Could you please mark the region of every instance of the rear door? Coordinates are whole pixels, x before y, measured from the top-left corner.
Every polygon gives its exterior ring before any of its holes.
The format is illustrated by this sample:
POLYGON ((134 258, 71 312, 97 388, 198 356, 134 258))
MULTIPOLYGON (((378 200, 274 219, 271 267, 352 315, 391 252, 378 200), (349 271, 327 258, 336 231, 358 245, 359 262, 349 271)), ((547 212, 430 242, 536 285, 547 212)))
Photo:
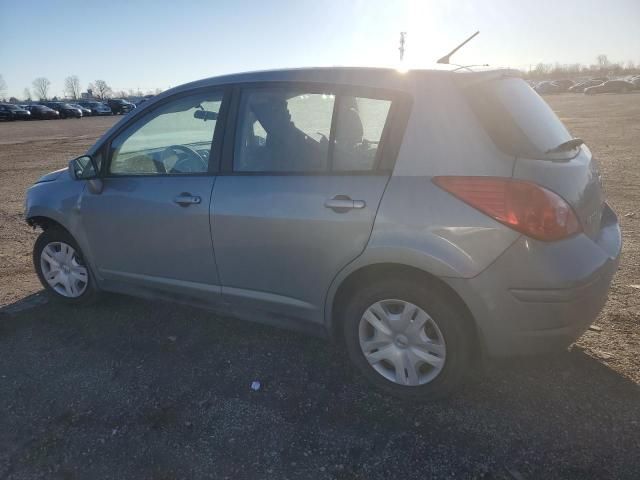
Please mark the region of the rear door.
POLYGON ((573 208, 581 222, 584 233, 593 238, 599 233, 604 200, 598 166, 589 149, 584 145, 572 146, 566 143, 573 138, 557 116, 544 100, 521 79, 507 76, 483 80, 481 75, 479 80, 462 87, 470 104, 484 127, 500 149, 515 157, 513 178, 531 181, 550 189, 565 199, 573 208), (569 147, 557 149, 564 144, 569 147))
POLYGON ((402 119, 395 97, 391 93, 338 90, 328 87, 292 84, 285 86, 261 86, 244 88, 236 92, 233 114, 236 129, 225 140, 225 167, 214 188, 212 207, 212 233, 224 299, 240 308, 252 308, 282 316, 321 322, 325 293, 337 272, 362 252, 368 241, 378 207, 391 171, 399 141, 391 126, 402 119))

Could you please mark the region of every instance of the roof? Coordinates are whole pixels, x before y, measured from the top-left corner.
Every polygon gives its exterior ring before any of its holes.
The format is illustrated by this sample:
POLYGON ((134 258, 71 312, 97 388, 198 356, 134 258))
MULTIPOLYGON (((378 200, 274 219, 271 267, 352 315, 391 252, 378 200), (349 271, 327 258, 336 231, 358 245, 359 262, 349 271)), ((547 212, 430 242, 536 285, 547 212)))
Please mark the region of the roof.
POLYGON ((164 92, 157 97, 161 97, 194 88, 231 84, 261 82, 302 82, 353 85, 376 88, 403 89, 419 76, 423 79, 427 77, 441 77, 455 75, 499 75, 507 73, 514 74, 513 70, 487 69, 470 72, 462 67, 454 65, 439 65, 431 69, 413 69, 404 71, 393 68, 363 67, 321 67, 267 70, 229 74, 203 79, 178 86, 164 92))
POLYGON ((266 82, 299 82, 348 84, 376 87, 391 87, 404 84, 408 78, 419 72, 420 75, 438 75, 449 74, 449 70, 414 70, 402 71, 391 68, 357 67, 315 67, 311 68, 281 69, 246 72, 230 74, 208 78, 188 83, 171 89, 172 93, 184 89, 199 87, 241 83, 266 82))

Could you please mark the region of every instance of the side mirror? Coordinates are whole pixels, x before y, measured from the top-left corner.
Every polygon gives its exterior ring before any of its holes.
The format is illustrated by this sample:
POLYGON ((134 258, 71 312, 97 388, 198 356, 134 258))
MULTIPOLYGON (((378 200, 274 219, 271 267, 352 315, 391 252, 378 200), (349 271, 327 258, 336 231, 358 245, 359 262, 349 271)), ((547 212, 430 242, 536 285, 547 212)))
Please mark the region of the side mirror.
POLYGON ((88 155, 84 155, 69 161, 69 171, 72 177, 77 180, 88 180, 88 185, 91 192, 95 194, 101 193, 103 188, 103 181, 98 177, 99 169, 94 158, 88 155))
POLYGON ((98 173, 98 168, 94 160, 91 156, 87 155, 83 155, 74 159, 69 162, 69 171, 76 180, 93 178, 97 177, 98 173))

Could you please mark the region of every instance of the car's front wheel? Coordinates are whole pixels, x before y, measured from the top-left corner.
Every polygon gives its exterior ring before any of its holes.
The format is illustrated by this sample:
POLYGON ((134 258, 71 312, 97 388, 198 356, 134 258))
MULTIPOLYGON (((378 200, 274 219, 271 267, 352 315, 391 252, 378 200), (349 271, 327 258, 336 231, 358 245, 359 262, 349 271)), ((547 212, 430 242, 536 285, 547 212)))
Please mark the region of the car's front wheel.
POLYGON ((49 228, 41 233, 34 246, 33 257, 35 270, 42 284, 54 299, 73 304, 86 304, 94 301, 97 295, 97 290, 90 270, 83 259, 82 252, 73 238, 65 231, 55 228, 49 228))
POLYGON ((452 294, 439 285, 399 279, 390 279, 377 282, 361 289, 355 293, 344 308, 342 321, 347 351, 353 364, 373 384, 391 394, 402 398, 426 400, 444 397, 460 385, 469 367, 473 345, 468 312, 453 298, 452 294))

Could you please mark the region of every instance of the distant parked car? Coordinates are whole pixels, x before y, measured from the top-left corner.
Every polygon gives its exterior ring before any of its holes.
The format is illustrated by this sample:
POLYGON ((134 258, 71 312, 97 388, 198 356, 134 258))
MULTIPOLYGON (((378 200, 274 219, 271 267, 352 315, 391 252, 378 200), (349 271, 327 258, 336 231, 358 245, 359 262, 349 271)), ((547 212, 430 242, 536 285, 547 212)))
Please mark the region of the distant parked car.
POLYGON ((0 112, 4 112, 4 114, 0 116, 0 118, 5 118, 10 121, 17 120, 29 120, 31 117, 31 113, 27 110, 17 105, 11 104, 0 104, 0 112))
POLYGON ((109 99, 107 103, 112 110, 113 114, 125 114, 136 108, 136 105, 123 99, 109 99))
POLYGON ((82 116, 84 117, 87 116, 91 116, 92 114, 91 110, 76 103, 70 103, 71 106, 78 109, 82 112, 82 116))
POLYGON ((627 93, 635 89, 635 85, 630 82, 622 80, 611 80, 599 85, 590 87, 585 89, 584 92, 585 94, 590 95, 604 93, 627 93))
POLYGON ((564 91, 563 87, 554 83, 550 81, 542 81, 534 88, 537 93, 541 94, 547 94, 560 93, 564 91))
POLYGON ((80 109, 72 107, 70 104, 63 102, 45 102, 40 103, 58 112, 61 119, 70 118, 82 118, 82 113, 80 109))
POLYGON ((13 119, 11 113, 7 110, 0 108, 0 120, 8 121, 12 121, 13 119))
POLYGON ((636 90, 640 90, 640 76, 635 76, 637 77, 633 77, 630 81, 634 86, 636 90))
POLYGON ((589 80, 581 82, 576 84, 570 88, 569 89, 570 92, 575 93, 583 93, 585 89, 591 87, 599 85, 603 83, 602 81, 593 79, 595 80, 589 80))
POLYGON ((570 88, 576 83, 569 79, 559 79, 561 80, 556 80, 552 82, 554 84, 562 89, 562 91, 569 91, 570 88))
POLYGON ((52 109, 44 105, 30 105, 28 108, 31 114, 31 119, 59 119, 60 117, 58 111, 52 109))
POLYGON ((92 115, 112 115, 113 113, 109 107, 103 103, 96 101, 82 101, 77 104, 88 109, 91 111, 92 115))

